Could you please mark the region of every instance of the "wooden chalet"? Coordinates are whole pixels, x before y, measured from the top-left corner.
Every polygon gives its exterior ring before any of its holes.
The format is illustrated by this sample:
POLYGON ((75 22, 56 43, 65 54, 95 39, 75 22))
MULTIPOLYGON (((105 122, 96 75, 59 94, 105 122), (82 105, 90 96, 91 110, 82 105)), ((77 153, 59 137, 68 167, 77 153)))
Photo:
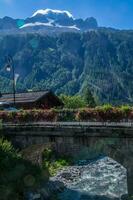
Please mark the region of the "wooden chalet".
MULTIPOLYGON (((16 108, 29 109, 35 109, 33 108, 40 109, 49 109, 55 107, 62 107, 63 105, 62 101, 52 92, 47 90, 48 91, 36 91, 32 92, 16 93, 15 98, 15 106, 16 108)), ((9 106, 14 106, 13 94, 2 94, 0 97, 0 102, 2 103, 6 103, 11 105, 9 106)))

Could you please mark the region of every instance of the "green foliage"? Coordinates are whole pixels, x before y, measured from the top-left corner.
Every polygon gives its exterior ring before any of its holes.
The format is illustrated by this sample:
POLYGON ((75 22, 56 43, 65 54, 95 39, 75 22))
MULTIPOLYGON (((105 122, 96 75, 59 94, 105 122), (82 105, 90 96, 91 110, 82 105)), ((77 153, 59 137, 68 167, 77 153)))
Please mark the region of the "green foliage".
POLYGON ((67 162, 68 161, 64 159, 61 159, 54 161, 50 163, 49 161, 47 164, 47 166, 49 170, 49 172, 51 176, 55 176, 57 172, 66 166, 69 166, 70 164, 71 163, 67 162))
POLYGON ((89 107, 95 107, 96 105, 96 103, 92 94, 89 88, 88 87, 84 89, 83 94, 84 101, 86 102, 88 108, 89 107))
POLYGON ((54 121, 56 116, 56 113, 51 110, 46 110, 40 109, 42 110, 38 110, 32 109, 34 110, 22 110, 18 112, 14 112, 0 111, 0 119, 4 122, 10 122, 19 123, 38 121, 54 121))
POLYGON ((86 102, 80 97, 82 96, 72 96, 60 95, 60 98, 64 104, 64 107, 67 108, 72 109, 76 109, 86 107, 86 102))
POLYGON ((73 121, 75 121, 75 117, 77 110, 76 109, 72 109, 65 108, 61 109, 52 109, 53 111, 56 115, 55 119, 56 118, 55 122, 56 121, 70 121, 68 122, 73 121))
POLYGON ((86 107, 84 105, 83 109, 81 106, 83 106, 81 97, 79 98, 72 97, 72 101, 70 101, 71 97, 65 96, 63 95, 65 106, 66 107, 72 107, 70 108, 57 109, 45 110, 30 110, 12 113, 10 112, 0 112, 0 119, 4 122, 24 123, 31 122, 36 122, 40 121, 45 122, 58 122, 65 121, 63 122, 82 121, 117 121, 115 122, 122 121, 129 121, 127 120, 133 121, 133 107, 127 106, 127 105, 120 107, 115 107, 109 104, 104 104, 103 106, 99 106, 94 108, 86 107))
POLYGON ((28 161, 24 160, 21 156, 13 147, 10 142, 2 138, 0 138, 0 199, 3 200, 13 199, 16 200, 22 200, 24 197, 24 192, 30 188, 34 188, 39 184, 42 179, 42 172, 40 168, 39 167, 32 164, 28 161))
POLYGON ((51 149, 49 148, 48 148, 44 150, 43 155, 43 169, 48 169, 49 171, 50 176, 52 176, 56 175, 56 174, 58 171, 66 166, 69 166, 72 162, 72 160, 69 156, 69 158, 67 157, 58 155, 58 154, 51 149))
POLYGON ((42 155, 44 160, 48 161, 49 160, 52 158, 53 154, 53 153, 52 149, 48 148, 46 148, 43 153, 42 155))
POLYGON ((120 107, 120 110, 126 114, 127 114, 132 110, 131 106, 127 105, 124 105, 120 107))
POLYGON ((97 110, 105 112, 111 111, 113 108, 113 106, 109 104, 105 104, 102 106, 96 107, 97 110))
MULTIPOLYGON (((53 36, 34 34, 6 35, 1 36, 0 41, 0 56, 1 58, 5 56, 5 52, 7 52, 13 56, 15 66, 20 76, 17 83, 17 91, 23 91, 29 89, 38 90, 51 89, 58 94, 63 94, 70 95, 81 94, 86 85, 93 91, 93 96, 102 104, 108 102, 115 105, 126 104, 132 104, 133 100, 133 58, 132 54, 133 50, 133 31, 117 31, 109 29, 98 29, 100 30, 81 33, 64 33, 53 36)), ((0 68, 0 91, 5 92, 12 92, 11 75, 4 70, 4 59, 0 59, 1 70, 0 68)))
POLYGON ((13 157, 19 158, 20 157, 16 150, 15 150, 10 142, 7 142, 9 141, 3 138, 0 138, 0 154, 1 152, 0 162, 2 162, 3 156, 2 158, 3 154, 7 153, 11 155, 13 157))
POLYGON ((107 104, 102 106, 94 108, 89 108, 81 109, 76 112, 76 120, 79 121, 89 121, 108 122, 119 122, 125 120, 123 121, 133 120, 133 108, 131 107, 126 106, 121 108, 119 107, 114 107, 109 104, 107 104))

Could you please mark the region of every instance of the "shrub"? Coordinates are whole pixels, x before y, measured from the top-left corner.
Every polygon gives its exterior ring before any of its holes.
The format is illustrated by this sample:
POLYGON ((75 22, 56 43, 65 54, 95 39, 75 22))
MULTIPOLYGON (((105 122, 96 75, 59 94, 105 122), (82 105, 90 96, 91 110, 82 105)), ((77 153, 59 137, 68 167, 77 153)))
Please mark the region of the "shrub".
POLYGON ((43 176, 43 172, 42 171, 39 167, 34 165, 30 162, 23 159, 21 155, 14 149, 10 142, 2 138, 0 138, 0 196, 1 200, 15 199, 17 200, 24 199, 24 192, 30 188, 34 189, 41 181, 43 176))
POLYGON ((24 110, 17 112, 3 112, 5 111, 0 112, 0 120, 3 122, 19 123, 36 122, 40 121, 45 122, 64 121, 112 121, 116 121, 129 120, 133 120, 133 111, 132 107, 127 106, 117 107, 113 107, 109 104, 101 106, 94 108, 82 108, 78 109, 66 108, 61 109, 41 110, 24 110))
POLYGON ((124 105, 120 107, 120 109, 124 114, 128 115, 131 111, 132 110, 131 107, 127 105, 124 105))
POLYGON ((15 122, 13 123, 18 122, 31 122, 36 121, 34 122, 41 121, 55 121, 56 115, 56 113, 51 110, 21 110, 23 111, 15 112, 6 112, 4 111, 0 112, 0 120, 2 120, 4 122, 15 122))
POLYGON ((48 164, 49 172, 51 176, 55 176, 57 172, 66 166, 69 166, 71 164, 64 159, 60 159, 55 161, 54 161, 48 164))
POLYGON ((80 109, 76 114, 76 120, 79 121, 95 121, 97 118, 97 111, 96 113, 95 109, 91 109, 87 108, 85 109, 80 109))
POLYGON ((0 157, 1 155, 0 160, 0 164, 2 162, 3 154, 7 153, 11 155, 12 157, 19 158, 20 156, 17 152, 13 147, 12 144, 2 137, 0 139, 0 157))
MULTIPOLYGON (((110 106, 106 106, 102 107, 98 107, 94 109, 82 109, 77 112, 76 116, 76 120, 79 121, 94 121, 105 122, 107 121, 118 122, 124 119, 125 119, 125 114, 118 108, 117 108, 110 106)), ((133 114, 132 117, 130 112, 130 114, 130 118, 133 118, 133 114)), ((129 119, 129 116, 128 117, 129 119)))
POLYGON ((83 98, 87 105, 87 107, 95 107, 96 105, 95 99, 94 98, 89 88, 87 86, 83 91, 83 98))
POLYGON ((52 176, 56 175, 56 174, 58 171, 59 170, 66 166, 68 166, 72 163, 72 159, 69 157, 59 156, 56 152, 49 148, 48 148, 44 150, 43 155, 43 169, 47 169, 48 168, 50 176, 52 176))
POLYGON ((70 109, 76 109, 80 108, 87 107, 87 105, 84 99, 80 98, 82 97, 77 95, 74 96, 71 96, 61 95, 60 98, 64 104, 64 107, 70 109))
POLYGON ((59 109, 60 110, 55 109, 57 110, 54 109, 54 110, 56 117, 56 121, 75 121, 76 114, 77 110, 75 109, 69 109, 65 108, 61 110, 59 109))
POLYGON ((43 153, 42 156, 43 156, 43 160, 47 160, 46 161, 51 159, 53 155, 53 151, 49 148, 46 148, 43 153))
POLYGON ((104 104, 103 106, 96 107, 96 110, 100 112, 100 111, 105 112, 112 111, 113 109, 112 105, 108 104, 104 104))

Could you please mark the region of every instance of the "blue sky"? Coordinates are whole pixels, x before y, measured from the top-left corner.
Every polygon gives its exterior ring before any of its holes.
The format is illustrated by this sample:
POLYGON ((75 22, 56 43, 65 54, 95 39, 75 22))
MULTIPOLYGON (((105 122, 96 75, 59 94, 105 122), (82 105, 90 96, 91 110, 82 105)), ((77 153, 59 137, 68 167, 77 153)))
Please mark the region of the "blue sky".
POLYGON ((96 17, 100 26, 113 27, 123 29, 133 29, 133 0, 0 0, 0 17, 9 16, 16 18, 25 18, 32 15, 36 10, 41 9, 49 8, 56 9, 61 9, 70 11, 74 16, 74 17, 79 18, 79 17, 84 18, 91 16, 96 17))

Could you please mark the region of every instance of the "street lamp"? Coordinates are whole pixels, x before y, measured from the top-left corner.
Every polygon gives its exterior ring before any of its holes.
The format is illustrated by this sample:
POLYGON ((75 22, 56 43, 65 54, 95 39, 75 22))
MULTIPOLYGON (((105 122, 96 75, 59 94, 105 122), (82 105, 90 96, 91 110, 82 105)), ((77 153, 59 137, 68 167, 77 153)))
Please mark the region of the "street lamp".
POLYGON ((12 72, 12 77, 13 91, 13 97, 14 107, 16 104, 16 100, 15 96, 16 92, 15 83, 15 72, 13 58, 9 55, 7 56, 6 57, 6 70, 9 72, 13 71, 12 72))

